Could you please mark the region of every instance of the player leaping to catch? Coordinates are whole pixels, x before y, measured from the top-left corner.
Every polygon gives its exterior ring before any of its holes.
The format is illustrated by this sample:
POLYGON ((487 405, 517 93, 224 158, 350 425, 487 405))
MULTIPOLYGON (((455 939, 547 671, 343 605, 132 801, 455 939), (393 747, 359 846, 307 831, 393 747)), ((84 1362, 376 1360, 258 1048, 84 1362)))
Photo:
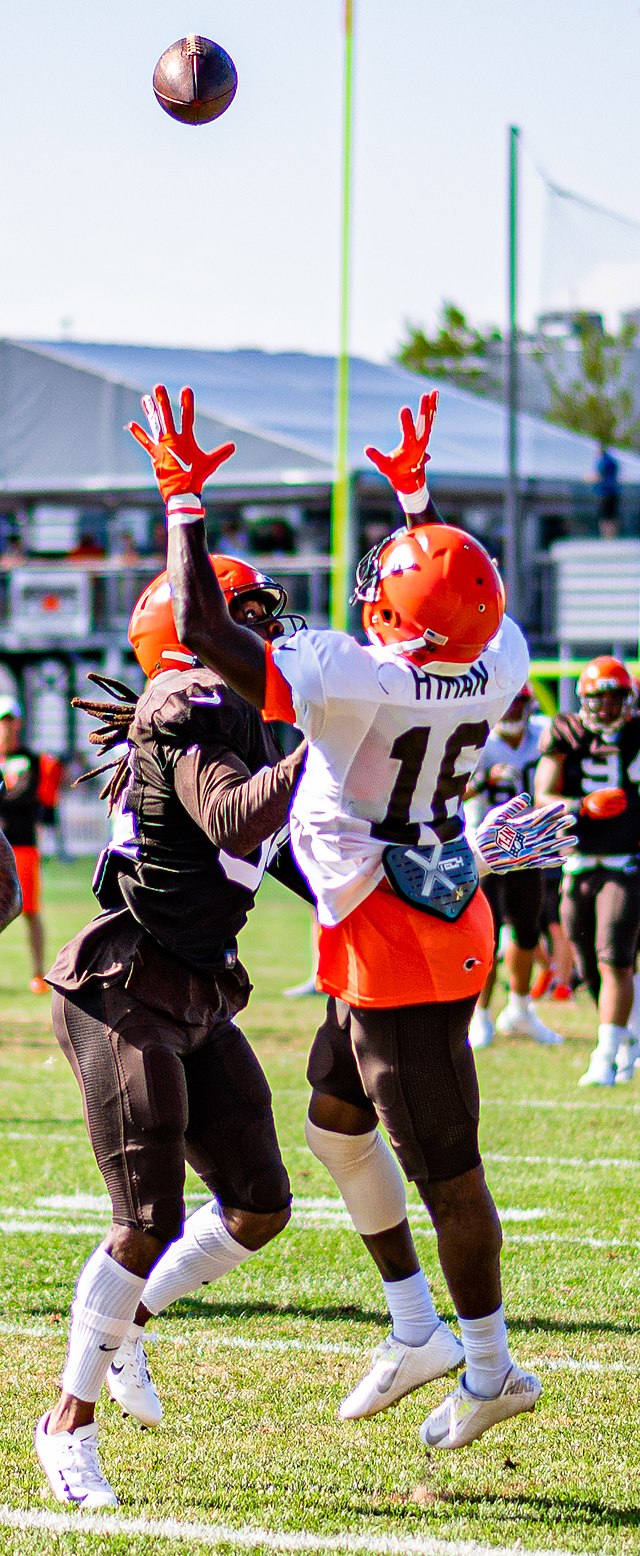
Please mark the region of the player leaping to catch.
MULTIPOLYGON (((290 814, 293 849, 317 900, 320 927, 318 984, 337 1001, 338 1018, 311 1055, 312 1098, 307 1129, 311 1149, 327 1165, 364 1240, 386 1227, 391 1245, 405 1223, 381 1152, 374 1193, 359 1194, 357 1147, 367 1135, 367 1182, 374 1171, 378 1120, 383 1123, 406 1176, 414 1182, 436 1228, 439 1259, 460 1323, 467 1366, 452 1394, 426 1418, 420 1432, 425 1445, 450 1449, 467 1445, 496 1423, 536 1406, 541 1383, 512 1362, 507 1343, 500 1279, 501 1228, 478 1153, 478 1088, 467 1026, 492 961, 491 913, 478 884, 478 869, 556 862, 570 845, 558 805, 533 813, 522 795, 486 818, 471 846, 464 832, 462 795, 488 734, 526 679, 529 657, 520 629, 504 615, 504 592, 497 569, 484 549, 464 531, 442 524, 427 491, 424 467, 437 396, 423 396, 416 424, 409 409, 401 410, 402 439, 391 455, 366 450, 398 495, 408 526, 374 549, 358 568, 356 588, 369 645, 331 630, 307 630, 269 646, 232 620, 207 558, 201 491, 208 468, 194 438, 194 393, 182 390, 180 430, 176 430, 167 392, 159 385, 152 403, 152 438, 138 426, 130 429, 149 454, 168 510, 168 569, 179 638, 267 716, 296 723, 308 737, 310 753, 290 814), (324 1098, 344 1103, 341 1116, 324 1098), (350 1035, 340 1024, 350 1010, 350 1035)), ((396 1361, 390 1351, 387 1369, 392 1380, 396 1361)))

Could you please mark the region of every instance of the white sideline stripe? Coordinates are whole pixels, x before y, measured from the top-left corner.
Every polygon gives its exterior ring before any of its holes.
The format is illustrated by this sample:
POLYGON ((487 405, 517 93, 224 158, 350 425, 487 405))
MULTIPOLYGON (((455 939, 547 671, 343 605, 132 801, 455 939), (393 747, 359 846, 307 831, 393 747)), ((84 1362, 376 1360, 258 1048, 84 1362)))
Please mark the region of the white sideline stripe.
MULTIPOLYGON (((298 1339, 260 1339, 224 1335, 203 1335, 195 1327, 173 1334, 165 1330, 158 1337, 161 1344, 183 1349, 190 1345, 195 1350, 231 1350, 264 1354, 302 1353, 309 1356, 313 1355, 363 1358, 372 1347, 354 1345, 347 1342, 321 1342, 298 1339)), ((637 1364, 567 1357, 553 1358, 542 1357, 526 1358, 526 1365, 538 1371, 561 1372, 565 1371, 580 1375, 616 1374, 637 1376, 637 1364)), ((23 1325, 0 1320, 0 1334, 17 1338, 43 1338, 66 1333, 66 1325, 23 1325)))
POLYGON ((246 1525, 239 1528, 202 1522, 181 1522, 176 1519, 122 1518, 115 1513, 104 1515, 79 1512, 71 1513, 13 1509, 0 1506, 0 1526, 21 1530, 33 1529, 57 1533, 139 1536, 183 1542, 194 1541, 210 1548, 226 1545, 246 1549, 261 1547, 274 1551, 295 1552, 359 1553, 363 1556, 585 1556, 587 1554, 550 1549, 525 1551, 520 1542, 515 1546, 499 1548, 464 1540, 450 1541, 432 1537, 399 1537, 392 1535, 360 1535, 347 1532, 326 1536, 305 1532, 282 1533, 246 1525))
MULTIPOLYGON (((16 1219, 0 1220, 0 1233, 8 1236, 33 1233, 66 1236, 87 1236, 104 1237, 107 1222, 57 1222, 52 1220, 18 1219, 23 1215, 28 1216, 28 1212, 19 1212, 16 1219)), ((550 1244, 597 1249, 640 1249, 640 1239, 598 1238, 591 1236, 575 1236, 559 1232, 551 1231, 535 1233, 507 1233, 505 1240, 508 1246, 550 1244)), ((297 1219, 297 1228, 304 1231, 335 1226, 356 1236, 348 1217, 337 1214, 297 1219)), ((432 1226, 416 1225, 412 1215, 416 1233, 429 1239, 436 1237, 432 1226)))

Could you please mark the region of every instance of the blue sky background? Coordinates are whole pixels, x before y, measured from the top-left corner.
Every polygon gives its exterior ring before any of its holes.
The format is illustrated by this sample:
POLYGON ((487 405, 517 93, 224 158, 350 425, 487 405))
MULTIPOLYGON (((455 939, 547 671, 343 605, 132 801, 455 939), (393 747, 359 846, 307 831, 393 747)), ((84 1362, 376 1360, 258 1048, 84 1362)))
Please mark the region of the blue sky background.
MULTIPOLYGON (((3 65, 0 116, 3 173, 0 191, 0 333, 12 335, 109 339, 222 347, 241 345, 333 351, 337 342, 342 78, 342 0, 112 0, 98 7, 94 0, 24 0, 20 6, 4 6, 0 29, 3 65), (175 124, 157 107, 150 85, 155 60, 168 44, 191 30, 216 38, 234 56, 239 75, 238 97, 221 121, 195 129, 175 124)), ((355 351, 383 360, 395 347, 406 319, 433 323, 442 297, 454 298, 480 323, 505 320, 506 126, 518 123, 536 162, 559 184, 640 222, 638 83, 640 56, 639 0, 385 0, 357 0, 352 344, 355 351)), ((617 248, 616 230, 584 216, 561 234, 563 275, 554 270, 556 296, 540 293, 543 185, 524 156, 522 314, 526 321, 541 303, 600 300, 609 314, 640 301, 640 245, 632 232, 617 248)))

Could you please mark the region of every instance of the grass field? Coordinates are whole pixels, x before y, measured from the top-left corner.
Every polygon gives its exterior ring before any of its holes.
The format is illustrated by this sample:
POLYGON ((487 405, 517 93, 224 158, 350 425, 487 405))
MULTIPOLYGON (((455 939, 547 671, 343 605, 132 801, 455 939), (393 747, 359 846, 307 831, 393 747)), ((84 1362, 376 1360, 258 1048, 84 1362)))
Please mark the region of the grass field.
MULTIPOLYGON (((478 1057, 483 1099, 482 1140, 490 1182, 503 1216, 505 1297, 513 1350, 544 1382, 544 1397, 535 1414, 497 1429, 460 1454, 425 1453, 416 1428, 449 1385, 434 1383, 368 1423, 340 1425, 336 1405, 361 1372, 363 1357, 387 1329, 377 1278, 324 1173, 304 1147, 305 1053, 322 1006, 320 999, 284 1000, 280 991, 308 971, 309 924, 306 909, 268 881, 244 938, 243 954, 257 987, 245 1023, 272 1084, 278 1127, 295 1194, 292 1225, 275 1244, 202 1296, 184 1301, 158 1321, 152 1364, 166 1411, 158 1432, 141 1432, 104 1399, 99 1406, 103 1463, 122 1500, 116 1514, 92 1519, 42 1499, 42 1478, 32 1450, 33 1421, 53 1400, 64 1357, 68 1309, 77 1272, 109 1223, 103 1186, 87 1144, 76 1086, 50 1032, 48 999, 29 996, 23 925, 13 925, 0 942, 0 1217, 2 1228, 0 1298, 0 1551, 150 1556, 158 1552, 316 1551, 478 1556, 480 1550, 640 1553, 638 1410, 640 1083, 596 1094, 575 1089, 596 1029, 587 999, 570 1008, 543 1004, 569 1039, 559 1051, 502 1039, 478 1057)), ((89 864, 47 867, 47 923, 50 954, 90 915, 89 864)), ((442 1314, 452 1317, 425 1212, 414 1201, 412 1215, 418 1246, 442 1314)), ((198 1180, 188 1178, 190 1205, 196 1203, 198 1180)))

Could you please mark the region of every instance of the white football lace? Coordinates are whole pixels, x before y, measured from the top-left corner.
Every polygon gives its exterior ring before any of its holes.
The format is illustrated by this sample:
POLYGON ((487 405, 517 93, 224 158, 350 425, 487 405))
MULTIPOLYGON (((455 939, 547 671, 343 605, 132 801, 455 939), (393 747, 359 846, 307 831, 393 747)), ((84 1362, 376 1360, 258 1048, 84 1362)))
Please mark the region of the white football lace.
POLYGON ((98 1457, 97 1437, 73 1441, 65 1445, 63 1457, 63 1470, 72 1496, 86 1494, 89 1485, 103 1488, 108 1485, 101 1468, 98 1457))
MULTIPOLYGON (((129 1339, 126 1343, 127 1359, 133 1371, 135 1383, 140 1387, 144 1387, 147 1383, 151 1384, 151 1380, 145 1348, 142 1341, 139 1337, 135 1340, 129 1339)), ((147 1336, 147 1343, 153 1343, 153 1336, 147 1336)))

